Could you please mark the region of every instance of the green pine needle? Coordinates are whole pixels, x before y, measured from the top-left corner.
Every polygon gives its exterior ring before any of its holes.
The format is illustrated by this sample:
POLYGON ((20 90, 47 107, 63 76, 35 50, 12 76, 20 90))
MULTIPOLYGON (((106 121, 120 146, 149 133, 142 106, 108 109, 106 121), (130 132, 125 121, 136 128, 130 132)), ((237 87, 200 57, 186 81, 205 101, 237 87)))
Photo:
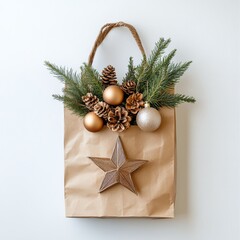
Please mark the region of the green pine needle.
POLYGON ((100 80, 100 76, 98 72, 90 66, 86 64, 83 65, 85 66, 81 68, 82 72, 81 81, 82 79, 82 84, 87 87, 89 93, 90 92, 94 94, 92 95, 96 95, 101 101, 102 99, 103 87, 101 82, 100 80))
POLYGON ((176 84, 180 79, 180 78, 185 72, 188 68, 189 66, 192 62, 190 61, 188 62, 175 64, 171 63, 166 72, 166 75, 164 79, 162 80, 161 85, 162 90, 173 89, 176 84))
POLYGON ((73 113, 82 117, 84 117, 89 111, 86 107, 84 103, 81 103, 73 98, 71 98, 67 96, 63 96, 54 94, 55 95, 52 95, 54 99, 58 100, 64 103, 64 106, 73 112, 73 113))
POLYGON ((155 100, 154 98, 150 101, 149 102, 152 106, 158 109, 158 108, 165 107, 171 108, 175 107, 180 104, 186 102, 190 103, 194 103, 196 100, 192 97, 187 96, 182 94, 171 94, 166 92, 162 92, 164 93, 159 94, 157 98, 155 100))
POLYGON ((161 66, 161 62, 163 61, 160 61, 163 53, 168 46, 171 41, 170 39, 164 40, 163 38, 159 38, 161 39, 155 44, 155 48, 152 51, 149 58, 148 57, 147 62, 142 62, 142 65, 144 66, 140 66, 138 67, 137 86, 137 91, 139 92, 143 92, 146 87, 147 81, 149 82, 149 81, 153 75, 156 75, 157 71, 161 66))
POLYGON ((133 59, 134 58, 130 57, 128 67, 128 71, 122 81, 123 82, 129 81, 130 80, 136 82, 136 75, 135 77, 136 73, 136 67, 134 67, 133 63, 133 59))
POLYGON ((155 47, 152 51, 150 57, 148 58, 148 62, 149 70, 153 68, 156 63, 164 52, 165 50, 168 46, 171 41, 170 39, 164 40, 163 38, 159 38, 161 39, 157 42, 156 41, 155 47))
POLYGON ((83 102, 82 99, 83 96, 90 92, 97 96, 101 101, 102 97, 102 91, 103 91, 98 72, 94 69, 86 64, 81 68, 81 74, 76 73, 71 68, 70 70, 63 67, 59 67, 51 63, 46 61, 45 64, 52 74, 60 80, 65 86, 62 90, 62 95, 53 94, 53 98, 64 103, 64 106, 69 109, 74 113, 80 116, 85 116, 89 111, 83 102))

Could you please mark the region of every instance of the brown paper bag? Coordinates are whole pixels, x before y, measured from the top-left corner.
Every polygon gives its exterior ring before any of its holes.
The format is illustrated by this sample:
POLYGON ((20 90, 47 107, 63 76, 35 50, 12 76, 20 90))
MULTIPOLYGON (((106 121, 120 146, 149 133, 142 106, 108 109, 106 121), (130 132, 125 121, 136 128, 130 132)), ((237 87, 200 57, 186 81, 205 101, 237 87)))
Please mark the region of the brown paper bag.
MULTIPOLYGON (((72 114, 69 110, 65 109, 64 120, 65 118, 65 208, 67 217, 141 217, 164 218, 174 218, 175 184, 175 109, 162 108, 160 112, 162 119, 161 127, 156 132, 143 132, 136 126, 132 126, 127 130, 121 133, 112 132, 105 126, 100 132, 94 133, 89 132, 84 128, 82 119, 72 114), (106 173, 92 162, 88 157, 95 157, 110 158, 119 135, 127 158, 130 159, 148 160, 149 161, 136 171, 132 173, 132 179, 139 195, 135 194, 119 184, 116 185, 99 194, 99 189, 106 173)), ((115 24, 107 24, 103 26, 95 43, 92 51, 89 57, 89 65, 91 65, 97 48, 101 43, 112 28, 123 26, 129 28, 144 58, 147 58, 138 35, 134 27, 128 24, 120 22, 115 24)))
POLYGON ((84 127, 81 119, 73 115, 65 108, 65 205, 67 217, 141 217, 164 218, 174 218, 175 184, 175 110, 162 108, 160 112, 162 117, 162 122, 160 128, 154 132, 143 132, 136 126, 132 126, 126 131, 119 134, 113 132, 105 127, 103 130, 97 133, 90 133, 84 127), (98 192, 105 173, 90 160, 87 156, 98 157, 111 157, 114 146, 118 135, 120 136, 124 150, 128 159, 141 159, 150 161, 131 175, 139 195, 136 195, 120 184, 116 185, 101 193, 98 192))

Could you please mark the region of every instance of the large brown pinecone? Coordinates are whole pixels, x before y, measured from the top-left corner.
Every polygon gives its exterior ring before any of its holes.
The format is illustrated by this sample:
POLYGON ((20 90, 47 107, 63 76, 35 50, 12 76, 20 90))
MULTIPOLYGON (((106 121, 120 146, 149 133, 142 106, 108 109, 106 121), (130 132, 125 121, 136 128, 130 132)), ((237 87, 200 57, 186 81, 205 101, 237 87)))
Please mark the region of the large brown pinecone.
POLYGON ((117 107, 109 111, 108 116, 108 118, 107 127, 113 131, 121 132, 129 128, 130 126, 130 121, 132 120, 130 116, 128 116, 128 111, 123 107, 117 106, 117 107))
POLYGON ((101 78, 103 85, 107 86, 112 85, 116 85, 117 83, 117 81, 115 69, 113 66, 109 65, 107 67, 103 69, 101 78))
POLYGON ((126 109, 131 112, 131 113, 136 114, 144 107, 143 94, 139 93, 135 93, 131 95, 126 99, 126 109))
POLYGON ((127 81, 122 84, 121 88, 127 95, 131 95, 131 94, 135 93, 136 89, 136 84, 135 82, 130 80, 131 81, 127 81))
POLYGON ((82 99, 86 106, 90 111, 93 111, 94 107, 99 101, 100 100, 96 97, 98 96, 96 96, 91 93, 88 93, 84 96, 82 96, 82 99))
POLYGON ((110 107, 106 102, 100 101, 102 102, 98 102, 94 107, 94 110, 95 114, 99 116, 100 117, 105 118, 103 119, 107 120, 108 114, 109 110, 110 112, 110 107))

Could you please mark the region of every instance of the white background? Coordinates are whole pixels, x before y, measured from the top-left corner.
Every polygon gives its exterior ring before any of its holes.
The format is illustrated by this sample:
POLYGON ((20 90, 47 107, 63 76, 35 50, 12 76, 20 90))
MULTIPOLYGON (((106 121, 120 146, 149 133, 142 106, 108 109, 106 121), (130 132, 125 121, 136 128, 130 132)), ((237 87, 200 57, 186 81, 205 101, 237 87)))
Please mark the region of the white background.
MULTIPOLYGON (((154 0, 144 1, 138 0, 104 1, 96 0, 76 1, 59 0, 23 1, 0 0, 0 164, 0 240, 26 240, 125 239, 208 240, 238 240, 240 236, 239 155, 240 132, 239 125, 239 30, 240 14, 239 1, 235 0, 176 0, 160 1, 154 0), (44 66, 42 61, 47 60, 77 70, 82 63, 86 61, 98 31, 103 24, 120 20, 133 24, 138 30, 148 55, 159 37, 172 38, 170 49, 177 48, 178 52, 175 61, 193 60, 193 64, 178 85, 177 91, 183 93, 195 96, 198 102, 194 105, 188 104, 181 105, 177 110, 177 150, 178 162, 176 216, 175 220, 127 219, 65 219, 64 214, 63 181, 63 106, 52 99, 51 93, 60 93, 62 87, 61 83, 51 76, 44 66)), ((120 79, 126 73, 128 57, 133 56, 137 64, 141 56, 129 32, 125 29, 118 29, 113 31, 99 49, 93 64, 99 71, 111 62, 116 68, 120 79)))

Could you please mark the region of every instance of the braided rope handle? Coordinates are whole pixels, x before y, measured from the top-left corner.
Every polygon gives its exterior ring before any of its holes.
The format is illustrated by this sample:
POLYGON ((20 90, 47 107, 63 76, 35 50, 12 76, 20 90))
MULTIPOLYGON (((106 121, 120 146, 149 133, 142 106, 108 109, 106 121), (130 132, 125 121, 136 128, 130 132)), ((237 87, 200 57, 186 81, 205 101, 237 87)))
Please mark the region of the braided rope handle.
POLYGON ((146 56, 145 51, 142 45, 142 43, 138 34, 135 28, 131 25, 127 23, 122 22, 118 22, 116 23, 108 23, 104 25, 101 29, 97 38, 95 41, 94 45, 91 52, 89 56, 88 63, 91 66, 93 62, 94 57, 97 49, 103 41, 108 34, 113 28, 122 27, 127 27, 130 31, 136 42, 140 50, 144 60, 146 60, 146 56))

